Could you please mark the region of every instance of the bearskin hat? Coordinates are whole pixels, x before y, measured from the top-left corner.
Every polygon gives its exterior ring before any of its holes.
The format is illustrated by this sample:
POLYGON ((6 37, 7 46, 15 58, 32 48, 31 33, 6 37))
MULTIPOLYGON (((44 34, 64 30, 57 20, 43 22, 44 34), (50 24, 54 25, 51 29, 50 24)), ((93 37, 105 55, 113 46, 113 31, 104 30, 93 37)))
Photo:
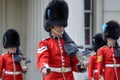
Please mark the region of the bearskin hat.
POLYGON ((106 39, 107 38, 111 38, 115 40, 117 40, 119 38, 120 34, 120 27, 119 23, 113 20, 110 21, 106 23, 102 26, 104 34, 104 38, 106 39))
POLYGON ((103 37, 102 33, 99 33, 95 35, 92 40, 93 48, 96 53, 98 49, 103 46, 107 44, 107 43, 103 38, 103 37))
POLYGON ((50 28, 56 25, 57 25, 65 27, 67 26, 68 15, 69 11, 68 12, 68 7, 67 3, 63 0, 54 0, 50 1, 50 2, 47 7, 45 11, 44 18, 44 28, 48 33, 50 30, 50 28))
POLYGON ((4 33, 3 38, 3 47, 6 48, 15 47, 19 47, 20 45, 20 39, 19 34, 16 30, 12 29, 9 29, 4 33))

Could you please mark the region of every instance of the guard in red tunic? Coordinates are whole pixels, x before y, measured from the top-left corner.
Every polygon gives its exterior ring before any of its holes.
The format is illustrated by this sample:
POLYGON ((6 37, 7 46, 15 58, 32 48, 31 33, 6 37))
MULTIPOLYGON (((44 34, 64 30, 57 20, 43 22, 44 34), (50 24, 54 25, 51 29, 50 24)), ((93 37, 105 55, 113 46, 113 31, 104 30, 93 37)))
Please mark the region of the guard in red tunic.
POLYGON ((113 20, 112 20, 108 22, 103 25, 103 29, 104 39, 107 41, 107 45, 104 46, 98 50, 98 56, 97 60, 98 66, 97 65, 98 71, 99 80, 120 80, 120 75, 119 77, 120 73, 120 48, 117 42, 118 39, 120 35, 120 25, 118 24, 119 23, 113 20))
POLYGON ((50 33, 50 37, 41 41, 40 41, 37 52, 36 56, 37 58, 37 66, 40 71, 41 73, 42 71, 42 76, 44 80, 74 80, 73 74, 73 70, 74 71, 78 72, 77 64, 79 64, 79 62, 76 56, 70 57, 67 54, 64 49, 65 41, 63 37, 64 29, 67 25, 68 13, 68 8, 67 3, 63 0, 52 0, 48 5, 45 11, 44 22, 44 29, 48 32, 50 33))
POLYGON ((0 62, 0 80, 23 80, 23 78, 22 73, 27 71, 28 68, 27 67, 24 63, 26 59, 24 58, 23 57, 21 53, 19 48, 20 44, 20 39, 19 35, 17 31, 13 29, 11 29, 7 30, 4 34, 3 39, 3 44, 4 48, 8 50, 8 51, 2 54, 1 53, 0 62))
POLYGON ((97 52, 99 48, 105 45, 106 45, 105 39, 104 41, 103 39, 103 35, 100 33, 99 33, 95 35, 92 40, 93 48, 95 52, 94 54, 90 56, 90 61, 89 59, 90 63, 90 64, 88 68, 88 80, 98 80, 98 76, 97 63, 97 52))

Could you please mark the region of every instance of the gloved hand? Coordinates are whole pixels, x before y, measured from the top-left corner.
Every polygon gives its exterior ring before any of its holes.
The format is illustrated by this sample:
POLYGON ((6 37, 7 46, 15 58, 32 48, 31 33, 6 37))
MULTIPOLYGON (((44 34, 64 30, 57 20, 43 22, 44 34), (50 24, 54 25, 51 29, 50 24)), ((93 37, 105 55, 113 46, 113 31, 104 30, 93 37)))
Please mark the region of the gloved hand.
POLYGON ((91 77, 90 80, 94 80, 94 77, 91 77))
POLYGON ((103 75, 100 75, 100 79, 98 80, 104 80, 104 79, 103 75))
POLYGON ((87 69, 85 69, 89 66, 89 62, 87 61, 82 61, 85 63, 83 65, 79 64, 78 63, 77 67, 80 73, 81 72, 82 73, 87 71, 87 69))
POLYGON ((51 71, 50 68, 46 68, 45 66, 42 70, 42 74, 43 78, 47 76, 51 71))
POLYGON ((28 68, 28 66, 24 63, 27 61, 24 60, 20 61, 20 62, 23 73, 27 72, 28 68))
POLYGON ((85 64, 81 65, 81 68, 87 68, 89 65, 89 61, 84 61, 82 62, 85 64))
POLYGON ((83 73, 86 72, 87 69, 86 68, 82 68, 80 64, 78 64, 77 67, 79 72, 83 73))

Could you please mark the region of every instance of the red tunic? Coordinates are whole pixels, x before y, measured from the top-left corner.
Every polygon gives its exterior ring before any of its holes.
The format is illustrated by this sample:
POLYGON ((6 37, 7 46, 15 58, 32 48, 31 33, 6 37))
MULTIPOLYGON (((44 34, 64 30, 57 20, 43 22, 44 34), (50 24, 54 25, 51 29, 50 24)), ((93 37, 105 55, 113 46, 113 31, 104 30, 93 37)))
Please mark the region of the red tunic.
POLYGON ((117 58, 116 57, 114 52, 115 50, 115 48, 112 50, 113 49, 107 46, 103 46, 105 47, 100 48, 98 52, 98 60, 97 58, 98 66, 98 76, 103 75, 104 76, 104 80, 120 80, 120 75, 119 77, 120 71, 120 57, 119 59, 117 58), (116 67, 114 67, 114 63, 115 64, 119 65, 116 67), (103 70, 104 68, 104 72, 103 74, 103 70))
POLYGON ((91 55, 90 58, 90 64, 88 68, 88 80, 92 80, 93 77, 94 80, 98 80, 98 76, 97 63, 97 54, 93 54, 95 55, 91 55))
POLYGON ((17 71, 21 72, 22 71, 20 63, 15 63, 12 57, 12 54, 8 53, 3 53, 0 58, 0 79, 5 80, 23 80, 22 75, 23 74, 12 75, 14 74, 9 74, 5 73, 6 71, 9 72, 17 71), (14 65, 16 67, 14 68, 14 65), (15 69, 16 69, 17 70, 13 70, 15 69), (2 78, 2 76, 3 76, 3 77, 2 78))
POLYGON ((76 57, 69 58, 71 57, 67 56, 66 52, 64 50, 64 44, 65 44, 63 39, 58 40, 50 37, 50 38, 43 40, 39 43, 38 51, 37 52, 37 56, 36 54, 37 58, 37 66, 40 71, 41 69, 41 68, 45 66, 44 63, 48 64, 50 67, 61 68, 63 66, 66 68, 71 67, 72 69, 72 70, 68 72, 64 72, 63 74, 58 72, 53 72, 53 71, 49 74, 46 76, 45 80, 64 80, 64 76, 66 79, 67 80, 74 80, 72 71, 74 71, 78 72, 78 70, 76 66, 79 62, 78 61, 76 57))

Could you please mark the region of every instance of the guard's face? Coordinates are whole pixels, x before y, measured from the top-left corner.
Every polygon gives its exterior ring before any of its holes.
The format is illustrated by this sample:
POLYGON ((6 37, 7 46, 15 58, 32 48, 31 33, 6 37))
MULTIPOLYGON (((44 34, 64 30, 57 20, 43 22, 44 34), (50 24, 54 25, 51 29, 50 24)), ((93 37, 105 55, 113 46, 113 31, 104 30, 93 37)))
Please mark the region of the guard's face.
POLYGON ((64 31, 64 27, 62 26, 53 26, 55 27, 51 28, 51 33, 55 35, 56 36, 61 36, 62 35, 64 31))
POLYGON ((17 48, 16 47, 12 47, 7 49, 9 50, 8 51, 11 53, 16 53, 17 48))
POLYGON ((116 40, 115 40, 111 38, 107 38, 107 44, 111 46, 115 46, 116 40))

